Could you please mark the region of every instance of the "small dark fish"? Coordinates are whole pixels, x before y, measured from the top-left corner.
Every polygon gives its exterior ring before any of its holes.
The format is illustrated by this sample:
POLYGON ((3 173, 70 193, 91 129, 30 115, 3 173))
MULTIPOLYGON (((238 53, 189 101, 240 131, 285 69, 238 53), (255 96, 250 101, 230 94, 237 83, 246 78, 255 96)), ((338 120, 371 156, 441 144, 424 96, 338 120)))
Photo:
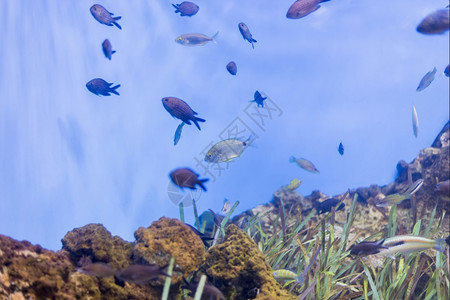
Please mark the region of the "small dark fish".
POLYGON ((450 193, 450 180, 447 180, 440 182, 436 184, 436 190, 444 194, 449 195, 450 193))
MULTIPOLYGON (((208 283, 207 282, 204 286, 201 298, 199 299, 204 300, 225 300, 225 298, 221 291, 215 287, 215 286, 208 283)), ((185 285, 181 287, 184 289, 188 289, 191 291, 189 294, 190 297, 194 297, 196 291, 198 286, 198 284, 191 283, 187 282, 185 278, 183 278, 185 285)))
MULTIPOLYGON (((317 212, 319 215, 323 213, 326 213, 331 211, 333 207, 335 207, 341 200, 335 198, 331 198, 317 204, 317 212)), ((343 209, 345 206, 344 202, 343 204, 342 202, 341 205, 335 210, 337 211, 343 209)))
POLYGON ((450 234, 445 240, 445 242, 448 243, 446 244, 450 246, 450 234))
POLYGON ((157 279, 159 275, 169 276, 164 270, 167 266, 160 267, 157 265, 141 265, 135 264, 137 265, 132 265, 124 269, 117 271, 115 277, 120 280, 138 284, 144 284, 153 279, 157 279))
POLYGON ((255 102, 257 103, 257 107, 261 106, 264 107, 264 105, 263 101, 267 99, 267 97, 263 97, 260 93, 259 91, 255 91, 254 96, 254 100, 249 101, 251 102, 255 102))
POLYGON ((108 26, 112 26, 114 25, 118 27, 120 29, 122 29, 120 25, 115 21, 117 21, 121 19, 121 17, 112 17, 113 13, 111 13, 108 11, 102 6, 98 4, 94 4, 90 9, 91 13, 96 20, 102 24, 104 24, 108 26))
POLYGON ((176 42, 182 45, 187 46, 201 46, 206 44, 206 43, 211 41, 216 43, 215 37, 216 38, 218 34, 218 32, 211 37, 209 37, 203 34, 198 33, 194 33, 184 34, 176 38, 175 41, 176 42))
POLYGON ((433 70, 426 73, 421 80, 416 90, 418 92, 422 91, 423 90, 429 86, 434 79, 437 70, 435 66, 433 70))
POLYGON ((174 184, 182 188, 186 187, 192 189, 196 189, 195 185, 199 185, 203 190, 204 191, 206 191, 206 187, 202 184, 208 181, 210 179, 199 179, 198 177, 199 175, 195 173, 195 172, 188 168, 179 168, 174 170, 169 174, 169 175, 172 180, 174 184))
POLYGON ((230 61, 227 65, 226 68, 231 75, 236 75, 237 73, 237 67, 235 62, 234 61, 230 61))
POLYGON ((382 240, 374 242, 366 241, 361 242, 350 247, 350 253, 351 255, 360 256, 365 256, 379 253, 382 249, 388 249, 388 247, 382 245, 384 241, 384 239, 382 239, 382 240))
POLYGON ((447 77, 449 77, 449 69, 450 65, 447 65, 447 66, 444 71, 444 75, 447 77))
POLYGON ((181 120, 186 124, 191 125, 191 121, 193 121, 197 128, 201 130, 197 122, 205 122, 205 120, 200 118, 196 117, 197 113, 191 109, 191 108, 187 103, 180 99, 175 97, 162 97, 162 103, 164 107, 172 116, 181 120))
POLYGON ((202 233, 199 231, 194 227, 190 225, 185 223, 197 236, 199 236, 203 243, 204 243, 205 247, 209 247, 210 246, 209 243, 212 239, 213 240, 215 239, 212 237, 208 237, 206 234, 202 233))
POLYGON ((443 33, 449 29, 450 22, 449 11, 448 9, 440 9, 426 16, 417 27, 417 31, 423 34, 439 34, 443 33))
POLYGON ((86 84, 87 89, 91 92, 97 95, 110 96, 110 93, 113 93, 117 95, 121 95, 115 90, 120 87, 120 84, 112 87, 110 86, 114 83, 109 83, 104 80, 100 78, 96 78, 91 80, 86 84))
POLYGON ((111 60, 111 58, 112 54, 116 53, 116 51, 112 50, 112 46, 109 40, 107 39, 106 38, 102 44, 103 54, 104 52, 105 57, 111 60))
POLYGON ((320 8, 320 7, 319 3, 324 2, 331 1, 329 0, 296 0, 291 6, 288 11, 286 15, 287 18, 292 19, 298 19, 304 17, 320 8))
POLYGON ((174 137, 174 145, 176 145, 180 139, 181 137, 182 129, 185 123, 183 122, 177 127, 174 137))
POLYGON ((113 276, 116 272, 112 267, 107 264, 103 263, 92 263, 87 265, 86 265, 79 268, 76 270, 79 272, 87 275, 101 277, 106 277, 113 276))
POLYGON ((185 1, 179 4, 172 4, 172 6, 176 9, 175 12, 176 13, 180 13, 181 16, 186 16, 190 17, 194 15, 198 12, 199 8, 200 7, 195 4, 191 2, 185 1))
POLYGON ((344 153, 344 147, 341 141, 338 148, 339 155, 340 153, 341 157, 344 153))
POLYGON ((242 35, 244 39, 245 40, 249 41, 252 45, 252 48, 254 48, 254 43, 258 42, 254 39, 253 40, 252 34, 251 34, 249 29, 245 23, 241 22, 238 26, 239 30, 242 35))

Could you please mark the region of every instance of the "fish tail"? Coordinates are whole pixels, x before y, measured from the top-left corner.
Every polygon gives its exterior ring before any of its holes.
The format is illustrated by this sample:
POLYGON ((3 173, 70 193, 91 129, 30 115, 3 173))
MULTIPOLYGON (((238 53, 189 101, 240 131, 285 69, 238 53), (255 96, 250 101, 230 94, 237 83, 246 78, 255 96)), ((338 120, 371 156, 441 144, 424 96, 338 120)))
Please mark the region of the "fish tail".
POLYGON ((206 192, 207 190, 205 186, 202 184, 208 181, 210 180, 206 178, 207 179, 202 179, 198 181, 198 185, 202 188, 202 190, 206 192))
POLYGON ((120 84, 117 85, 113 87, 111 87, 109 92, 116 94, 116 95, 120 95, 115 89, 119 88, 120 86, 120 84))
POLYGON ((218 31, 211 37, 213 42, 216 44, 217 44, 217 43, 216 39, 219 33, 219 31, 218 31))
POLYGON ((117 52, 114 50, 111 52, 111 55, 117 52))
POLYGON ((299 275, 296 279, 297 283, 302 284, 304 281, 304 275, 303 274, 299 275))
POLYGON ((293 156, 292 156, 289 158, 289 162, 292 163, 296 162, 295 161, 295 157, 293 156))
POLYGON ((119 17, 115 17, 113 18, 114 20, 112 23, 121 30, 122 28, 116 21, 120 20, 121 19, 120 15, 119 17))
POLYGON ((196 117, 195 116, 193 120, 192 120, 198 129, 201 130, 200 126, 199 126, 198 122, 205 122, 205 120, 201 118, 196 117))
POLYGON ((164 271, 169 265, 170 264, 167 264, 159 268, 159 272, 160 274, 168 277, 172 277, 172 275, 170 275, 164 271))
POLYGON ((436 240, 436 246, 435 244, 434 249, 440 252, 444 252, 445 248, 445 240, 442 238, 436 240))

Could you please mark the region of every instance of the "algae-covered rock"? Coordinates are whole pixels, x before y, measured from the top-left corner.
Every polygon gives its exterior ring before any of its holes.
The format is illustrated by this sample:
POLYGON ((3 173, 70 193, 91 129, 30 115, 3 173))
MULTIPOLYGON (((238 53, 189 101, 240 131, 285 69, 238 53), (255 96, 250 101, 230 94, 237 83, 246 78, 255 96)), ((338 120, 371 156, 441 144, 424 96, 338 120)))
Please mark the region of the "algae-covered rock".
POLYGON ((162 266, 168 264, 172 255, 175 259, 174 270, 174 275, 171 282, 176 283, 181 280, 181 275, 187 277, 192 273, 197 270, 204 257, 205 248, 201 239, 187 226, 177 219, 171 219, 163 217, 153 223, 147 228, 139 228, 135 233, 136 241, 133 250, 132 255, 134 263, 143 264, 141 263, 155 264, 162 266))
POLYGON ((132 263, 130 259, 132 248, 132 243, 123 240, 117 236, 112 236, 110 232, 101 224, 89 224, 68 232, 62 240, 63 248, 69 252, 72 262, 76 265, 78 264, 81 258, 89 257, 92 262, 102 262, 110 264, 113 267, 117 269, 127 267, 132 263))
POLYGON ((295 297, 282 288, 275 280, 272 275, 272 271, 262 254, 253 240, 235 225, 227 226, 225 238, 223 243, 210 248, 206 254, 205 260, 201 269, 224 294, 226 299, 234 300, 247 299, 295 299, 295 297))

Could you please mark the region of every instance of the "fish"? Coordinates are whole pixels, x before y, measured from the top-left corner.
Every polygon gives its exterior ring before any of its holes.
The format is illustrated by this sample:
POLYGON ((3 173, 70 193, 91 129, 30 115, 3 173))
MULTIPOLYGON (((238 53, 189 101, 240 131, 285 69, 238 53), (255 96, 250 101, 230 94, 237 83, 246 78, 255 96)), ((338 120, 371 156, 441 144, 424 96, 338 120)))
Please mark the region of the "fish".
POLYGON ((324 2, 331 1, 329 0, 296 0, 290 7, 287 12, 286 17, 289 19, 298 19, 306 16, 320 8, 320 7, 319 3, 324 2))
POLYGON ((264 107, 264 103, 263 101, 267 99, 267 97, 263 97, 259 91, 255 91, 254 96, 254 100, 248 101, 251 102, 255 102, 257 103, 257 107, 261 106, 264 107))
POLYGON ((298 282, 300 282, 300 276, 296 273, 290 270, 284 269, 278 269, 280 270, 275 270, 272 274, 276 279, 289 280, 295 280, 298 282))
POLYGON ((295 163, 301 168, 307 171, 314 173, 320 173, 318 169, 314 166, 314 164, 306 159, 302 158, 298 158, 297 160, 294 156, 291 156, 288 162, 295 163))
POLYGON ((413 107, 412 116, 413 132, 415 137, 417 138, 418 136, 419 125, 417 113, 414 104, 413 107))
POLYGON ((208 42, 212 41, 216 43, 215 37, 216 38, 218 34, 218 32, 211 37, 209 37, 203 34, 198 33, 194 33, 184 34, 176 38, 175 41, 176 42, 182 45, 187 46, 200 46, 204 45, 208 42))
POLYGON ((422 91, 423 90, 429 86, 434 79, 437 70, 435 66, 433 70, 426 73, 421 80, 416 90, 418 92, 422 91))
POLYGON ((381 239, 383 240, 373 242, 371 241, 365 241, 352 245, 349 250, 351 255, 360 256, 364 256, 376 254, 380 252, 380 251, 384 249, 388 249, 388 247, 383 245, 384 239, 381 239))
POLYGON ((174 139, 174 145, 176 145, 180 139, 181 137, 182 129, 185 123, 183 122, 179 124, 175 132, 174 139))
POLYGON ((238 139, 228 139, 220 141, 210 148, 205 156, 205 161, 211 163, 217 163, 230 161, 233 159, 241 156, 243 152, 251 143, 250 141, 252 137, 250 136, 247 140, 243 141, 238 139))
POLYGON ((442 193, 449 195, 450 193, 450 180, 444 180, 446 181, 442 181, 436 184, 436 190, 442 193))
POLYGON ((113 13, 111 13, 102 6, 98 4, 94 4, 90 9, 91 13, 93 16, 99 23, 104 24, 108 26, 112 26, 114 25, 120 29, 122 29, 120 25, 116 22, 122 18, 120 16, 116 17, 112 17, 113 13))
POLYGON ((341 141, 338 147, 338 151, 341 156, 344 154, 344 147, 342 143, 341 141))
POLYGON ((111 60, 112 54, 116 53, 116 51, 112 50, 112 46, 109 40, 107 39, 106 38, 102 44, 103 54, 104 52, 105 57, 111 60))
POLYGON ((176 9, 175 12, 176 13, 180 13, 180 16, 186 16, 190 17, 196 14, 199 10, 199 6, 193 3, 188 1, 185 1, 179 4, 172 4, 172 6, 176 9))
MULTIPOLYGON (((317 207, 316 207, 318 215, 323 214, 321 213, 326 213, 331 211, 333 207, 335 207, 341 200, 335 198, 331 198, 321 202, 317 202, 317 207)), ((336 211, 341 210, 346 206, 344 205, 346 204, 342 203, 341 204, 337 209, 336 207, 336 211)))
POLYGON ((297 189, 302 183, 302 181, 298 179, 293 179, 287 187, 288 190, 293 191, 297 189))
POLYGON ((181 120, 185 123, 191 126, 191 121, 193 121, 197 128, 201 130, 200 126, 199 126, 198 122, 205 122, 205 120, 200 118, 196 117, 197 113, 191 109, 191 107, 184 101, 178 98, 174 97, 162 97, 162 103, 164 107, 173 117, 181 120))
POLYGON ((206 191, 206 187, 204 185, 205 182, 209 181, 209 179, 198 179, 199 175, 195 173, 195 172, 188 168, 179 168, 170 172, 169 176, 175 185, 180 186, 178 187, 183 188, 185 187, 193 190, 196 189, 196 185, 200 186, 200 188, 204 191, 206 191))
POLYGON ((79 272, 87 275, 101 277, 108 277, 112 276, 117 272, 110 265, 103 263, 93 263, 86 265, 79 268, 76 270, 79 272))
MULTIPOLYGON (((222 292, 217 288, 213 285, 208 283, 205 283, 202 294, 200 299, 203 300, 225 300, 225 298, 222 292)), ((194 297, 198 286, 198 284, 190 283, 183 277, 183 282, 184 280, 185 285, 182 286, 182 289, 186 289, 190 290, 190 292, 187 296, 194 297)))
POLYGON ((231 209, 231 203, 228 199, 224 199, 223 207, 222 208, 221 213, 224 215, 228 214, 228 213, 231 209))
POLYGON ((211 236, 214 234, 214 230, 216 223, 216 218, 214 214, 211 211, 207 210, 206 209, 199 217, 199 223, 200 228, 203 228, 204 225, 204 233, 207 235, 211 236))
POLYGON ((399 193, 391 194, 387 196, 380 200, 379 201, 376 205, 378 207, 384 207, 392 205, 396 205, 407 199, 411 199, 413 194, 417 192, 422 186, 424 182, 424 180, 423 179, 419 179, 413 183, 405 192, 406 193, 399 193))
POLYGON ((251 34, 249 29, 245 23, 242 22, 238 24, 238 27, 240 32, 243 37, 243 39, 248 41, 251 43, 252 47, 253 49, 254 47, 254 43, 258 42, 254 39, 253 40, 252 34, 251 34))
POLYGON ((203 243, 204 243, 205 247, 210 247, 209 242, 214 239, 213 237, 209 237, 205 234, 196 229, 195 227, 189 224, 185 223, 197 236, 199 236, 203 243))
POLYGON ((150 280, 157 279, 160 274, 165 276, 172 277, 163 270, 169 265, 161 267, 155 264, 149 265, 144 265, 136 264, 125 268, 116 272, 115 277, 120 280, 138 284, 144 284, 150 281, 150 280))
POLYGON ((91 80, 86 84, 86 86, 88 90, 96 95, 110 96, 110 92, 117 95, 121 95, 115 90, 120 87, 120 84, 112 87, 110 86, 114 83, 109 83, 104 80, 100 78, 96 78, 91 80))
POLYGON ((383 249, 377 254, 390 256, 391 257, 397 253, 408 254, 414 252, 423 251, 429 249, 434 249, 440 252, 444 252, 445 248, 445 240, 442 238, 434 240, 418 236, 410 235, 400 235, 386 238, 382 244, 382 245, 388 249, 383 249))
POLYGON ((447 9, 440 9, 435 11, 428 15, 421 21, 416 30, 420 33, 429 35, 434 34, 441 34, 448 30, 449 30, 450 23, 449 10, 447 9))
POLYGON ((444 75, 447 77, 449 77, 449 69, 450 65, 447 65, 445 69, 444 70, 444 75))
POLYGON ((237 66, 235 62, 234 61, 230 61, 226 66, 226 68, 231 75, 236 75, 237 73, 237 66))

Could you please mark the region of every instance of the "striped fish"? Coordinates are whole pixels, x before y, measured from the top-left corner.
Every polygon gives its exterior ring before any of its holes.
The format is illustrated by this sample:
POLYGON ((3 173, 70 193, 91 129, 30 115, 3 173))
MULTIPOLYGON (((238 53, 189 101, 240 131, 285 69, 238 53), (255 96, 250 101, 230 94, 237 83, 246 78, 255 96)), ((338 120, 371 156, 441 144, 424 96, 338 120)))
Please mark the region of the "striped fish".
POLYGON ((424 179, 420 179, 416 181, 404 192, 406 193, 397 193, 389 195, 384 198, 380 200, 381 201, 375 205, 379 207, 384 207, 392 205, 400 204, 403 201, 407 199, 411 199, 413 194, 417 192, 422 186, 424 182, 424 179))
POLYGON ((398 235, 400 236, 395 236, 385 239, 382 245, 388 248, 380 251, 379 254, 388 256, 392 257, 394 254, 399 253, 406 254, 414 252, 422 251, 430 249, 434 249, 440 252, 444 252, 445 248, 445 240, 441 238, 436 240, 424 238, 424 237, 409 235, 398 235))

